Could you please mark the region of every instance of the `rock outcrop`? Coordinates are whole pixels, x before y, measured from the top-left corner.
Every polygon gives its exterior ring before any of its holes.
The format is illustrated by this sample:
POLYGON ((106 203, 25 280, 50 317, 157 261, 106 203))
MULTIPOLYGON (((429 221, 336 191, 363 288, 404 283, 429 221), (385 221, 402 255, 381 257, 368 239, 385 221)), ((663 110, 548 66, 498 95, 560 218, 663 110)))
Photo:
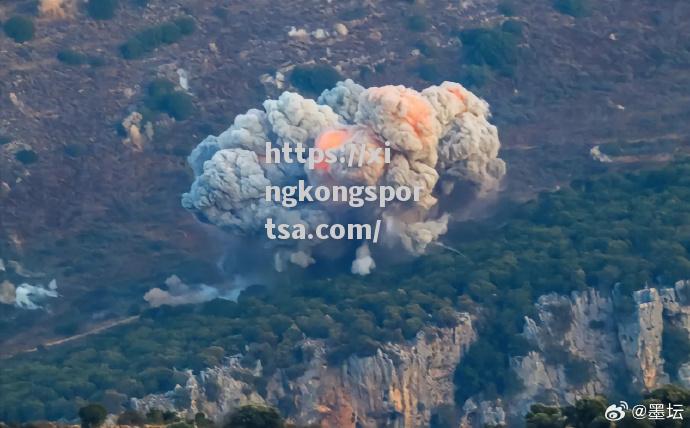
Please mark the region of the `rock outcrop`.
POLYGON ((536 305, 537 315, 535 319, 525 318, 524 335, 535 348, 526 355, 512 359, 512 367, 525 386, 518 395, 491 406, 485 405, 489 413, 476 410, 480 414, 474 419, 486 421, 496 414, 495 406, 503 408, 509 420, 522 418, 532 403, 539 402, 557 405, 572 404, 579 398, 600 394, 604 395, 632 390, 640 392, 652 390, 677 379, 680 384, 690 385, 690 362, 682 365, 677 373, 665 373, 662 351, 664 327, 673 326, 690 335, 690 311, 689 300, 690 282, 680 281, 672 288, 646 288, 633 293, 632 300, 623 298, 617 291, 606 297, 594 289, 573 293, 569 296, 553 294, 542 296, 536 305))
POLYGON ((133 407, 141 411, 153 408, 177 411, 193 417, 196 412, 203 412, 211 418, 218 420, 238 406, 249 403, 265 403, 278 407, 290 421, 301 425, 315 424, 333 428, 417 427, 428 426, 434 409, 443 405, 452 405, 454 401, 453 373, 462 356, 476 337, 470 316, 466 314, 458 314, 458 325, 453 328, 428 328, 420 332, 412 342, 403 344, 387 344, 377 351, 375 355, 366 357, 351 357, 339 366, 329 366, 326 360, 326 349, 322 341, 305 340, 302 345, 312 355, 303 374, 293 379, 281 369, 269 377, 261 392, 249 379, 261 376, 261 366, 247 368, 242 366, 239 357, 230 358, 224 366, 206 369, 197 376, 188 371, 187 384, 167 393, 132 400, 133 407))
MULTIPOLYGON (((277 407, 292 422, 304 425, 314 424, 333 428, 364 427, 427 427, 436 409, 454 404, 453 374, 464 353, 476 337, 470 316, 459 313, 457 328, 427 328, 418 334, 415 340, 404 344, 387 344, 370 357, 351 357, 337 367, 328 364, 323 341, 304 340, 301 346, 310 357, 303 372, 296 376, 282 370, 264 377, 260 363, 254 368, 243 367, 240 356, 228 359, 222 367, 209 368, 197 375, 187 372, 187 384, 167 393, 132 400, 133 406, 140 410, 155 408, 174 410, 192 416, 199 411, 217 420, 239 406, 250 403, 268 404, 277 407), (260 389, 252 380, 263 377, 265 382, 260 389)), ((679 366, 677 373, 666 373, 662 349, 665 328, 672 328, 690 336, 690 281, 680 281, 672 288, 645 288, 626 298, 616 290, 608 295, 589 289, 566 296, 549 294, 538 299, 535 318, 526 317, 523 334, 533 348, 526 355, 512 358, 511 366, 525 387, 514 396, 488 400, 481 396, 472 397, 456 409, 462 415, 458 426, 465 428, 506 425, 511 426, 523 416, 535 402, 557 405, 571 404, 581 397, 630 391, 649 391, 673 380, 690 387, 690 361, 679 366)))

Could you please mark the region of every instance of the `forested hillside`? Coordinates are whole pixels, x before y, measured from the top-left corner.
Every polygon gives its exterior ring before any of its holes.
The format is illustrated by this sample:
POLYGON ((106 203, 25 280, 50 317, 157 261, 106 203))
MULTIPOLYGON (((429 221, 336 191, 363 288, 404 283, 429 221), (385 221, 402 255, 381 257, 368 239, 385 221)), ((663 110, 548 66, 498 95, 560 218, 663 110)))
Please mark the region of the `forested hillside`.
POLYGON ((683 160, 662 168, 626 174, 612 173, 577 182, 556 192, 544 194, 502 218, 457 226, 446 243, 457 251, 440 250, 412 262, 363 277, 343 275, 330 279, 299 281, 271 286, 253 286, 241 295, 238 302, 219 300, 196 306, 163 307, 146 311, 139 321, 73 343, 15 357, 2 362, 0 370, 0 421, 73 418, 84 403, 99 402, 114 411, 130 397, 169 390, 182 378, 174 369, 199 369, 221 363, 225 356, 242 354, 246 363, 262 362, 264 377, 252 379, 258 387, 275 369, 287 369, 294 377, 300 374, 307 356, 299 354, 297 344, 304 336, 324 339, 330 347, 329 360, 335 364, 351 354, 371 355, 381 343, 407 341, 428 324, 453 325, 456 311, 468 311, 478 318, 479 338, 457 369, 458 400, 479 392, 506 395, 521 388, 508 372, 508 356, 525 354, 527 345, 520 335, 524 315, 530 315, 536 297, 552 291, 563 293, 588 287, 609 290, 617 284, 624 296, 648 284, 666 285, 690 277, 690 161, 683 160))

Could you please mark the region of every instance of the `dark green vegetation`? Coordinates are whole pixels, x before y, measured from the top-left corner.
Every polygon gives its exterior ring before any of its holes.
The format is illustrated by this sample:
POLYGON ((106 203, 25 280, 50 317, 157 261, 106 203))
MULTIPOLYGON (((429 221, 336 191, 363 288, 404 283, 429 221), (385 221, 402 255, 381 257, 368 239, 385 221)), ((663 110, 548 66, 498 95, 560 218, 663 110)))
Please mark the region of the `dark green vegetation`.
POLYGON ((672 380, 677 380, 678 370, 683 363, 687 362, 688 355, 690 355, 690 339, 688 339, 686 330, 670 325, 664 326, 662 341, 662 353, 665 363, 665 371, 671 376, 672 380))
POLYGON ((580 17, 585 16, 588 12, 589 6, 588 8, 587 0, 554 0, 554 8, 561 13, 569 15, 575 17, 580 17))
POLYGON ((145 103, 146 108, 154 112, 163 112, 177 120, 183 120, 189 118, 194 111, 194 107, 191 96, 184 92, 176 90, 175 86, 172 82, 162 79, 158 79, 149 84, 147 96, 145 103))
POLYGON ((521 35, 522 29, 518 22, 508 21, 500 28, 491 28, 493 29, 480 28, 464 30, 460 32, 460 38, 463 44, 462 55, 465 63, 477 66, 487 66, 499 74, 505 76, 510 76, 514 75, 518 60, 518 49, 517 45, 521 35))
POLYGON ((25 165, 29 165, 35 163, 38 159, 38 154, 34 151, 30 149, 22 149, 15 154, 15 158, 20 162, 25 165))
POLYGON ((107 416, 107 410, 102 406, 98 404, 90 404, 79 409, 78 415, 81 421, 81 428, 96 428, 103 424, 107 416))
POLYGON ((196 28, 195 21, 190 17, 181 17, 169 22, 142 30, 121 46, 121 53, 125 59, 138 59, 164 45, 169 45, 177 42, 185 36, 192 34, 196 28))
POLYGON ((326 89, 333 88, 337 82, 343 80, 341 74, 332 66, 324 64, 317 64, 315 65, 298 65, 292 71, 289 76, 290 83, 301 92, 307 95, 319 95, 326 89))
MULTIPOLYGON (((459 248, 473 260, 458 263, 470 301, 485 308, 480 338, 456 372, 458 390, 457 399, 461 401, 480 390, 489 396, 511 392, 516 387, 507 374, 509 357, 526 352, 526 345, 517 334, 522 330, 523 316, 533 313, 532 301, 538 296, 554 290, 563 293, 594 286, 606 294, 619 282, 623 295, 629 296, 634 289, 643 287, 645 283, 669 285, 690 275, 690 224, 687 219, 690 212, 690 179, 686 175, 690 170, 690 164, 686 161, 663 169, 625 175, 609 174, 593 180, 573 182, 570 188, 549 194, 543 194, 539 199, 524 206, 500 229, 471 245, 459 248), (492 370, 486 370, 486 361, 491 361, 492 370)), ((575 373, 588 365, 583 361, 568 361, 568 371, 578 382, 586 380, 575 373)))
POLYGON ((116 10, 118 6, 118 0, 89 0, 87 7, 87 11, 89 15, 94 19, 99 20, 108 20, 113 18, 115 14, 116 10))
MULTIPOLYGON (((525 418, 525 428, 564 428, 568 427, 579 428, 664 428, 679 428, 688 426, 685 420, 667 418, 656 420, 633 418, 629 411, 626 414, 625 418, 617 422, 610 422, 604 418, 605 410, 611 402, 602 396, 578 400, 575 405, 560 408, 539 404, 533 405, 525 418)), ((666 386, 645 395, 644 399, 640 404, 649 409, 651 404, 662 404, 666 416, 668 416, 668 407, 681 406, 687 409, 690 404, 690 391, 674 386, 666 386)), ((686 419, 687 415, 683 414, 683 419, 686 419)))
POLYGON ((229 417, 227 422, 224 426, 224 428, 283 428, 285 424, 280 415, 275 409, 261 406, 244 406, 236 411, 229 417))
POLYGON ((5 34, 16 42, 21 43, 29 41, 33 39, 35 34, 35 28, 31 19, 23 16, 13 16, 4 23, 3 27, 5 34))
POLYGON ((499 13, 503 14, 503 15, 511 17, 516 15, 517 14, 515 1, 510 0, 505 0, 501 2, 497 5, 497 9, 499 13))
POLYGON ((423 14, 415 14, 410 16, 407 20, 406 24, 407 28, 411 31, 418 32, 422 32, 427 30, 431 27, 427 17, 423 14))
MULTIPOLYGON (((218 427, 227 428, 302 428, 286 422, 276 409, 262 405, 250 404, 238 408, 226 416, 225 421, 219 425, 210 420, 202 413, 197 413, 193 419, 184 420, 172 412, 154 409, 144 415, 133 410, 128 410, 120 414, 116 420, 119 425, 139 426, 150 425, 166 426, 168 428, 214 428, 218 427)), ((80 413, 85 409, 81 408, 80 413)))
POLYGON ((56 56, 57 60, 65 64, 73 66, 90 65, 95 67, 104 65, 104 59, 101 57, 89 55, 76 51, 69 49, 65 49, 58 52, 56 56))
MULTIPOLYGON (((498 228, 488 223, 464 224, 456 232, 462 239, 447 238, 462 254, 439 252, 362 278, 345 275, 329 279, 296 281, 271 288, 252 286, 235 302, 217 300, 198 306, 162 307, 145 311, 140 321, 80 341, 4 361, 0 371, 0 419, 8 421, 76 416, 76 409, 85 402, 103 402, 107 397, 134 396, 171 389, 183 376, 172 368, 198 370, 221 362, 224 355, 242 353, 248 365, 260 359, 267 375, 284 368, 289 376, 299 376, 310 354, 298 344, 303 336, 322 339, 328 344, 330 364, 337 364, 350 355, 372 355, 383 342, 409 340, 427 325, 454 326, 454 310, 465 310, 477 313, 480 337, 456 371, 458 401, 479 392, 487 396, 506 394, 521 388, 508 369, 508 357, 527 353, 530 345, 520 338, 525 315, 533 315, 533 301, 540 295, 555 291, 562 293, 594 287, 606 293, 618 282, 624 296, 646 284, 667 285, 690 276, 690 161, 681 161, 660 169, 628 174, 612 173, 582 181, 519 207, 498 228)), ((590 363, 571 359, 566 370, 577 380, 590 363)), ((265 387, 265 378, 252 380, 260 391, 265 387)))

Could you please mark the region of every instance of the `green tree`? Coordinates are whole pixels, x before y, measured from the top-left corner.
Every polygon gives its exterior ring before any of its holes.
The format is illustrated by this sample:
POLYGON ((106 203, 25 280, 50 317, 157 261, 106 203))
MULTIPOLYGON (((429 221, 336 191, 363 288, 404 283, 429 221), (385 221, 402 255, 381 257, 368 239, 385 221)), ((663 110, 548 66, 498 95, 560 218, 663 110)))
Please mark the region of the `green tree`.
POLYGON ((118 6, 118 0, 89 0, 87 7, 88 14, 93 18, 97 20, 108 20, 113 18, 116 10, 118 6))
POLYGON ((13 16, 5 22, 4 26, 3 26, 5 34, 16 42, 21 43, 32 40, 35 34, 35 28, 31 19, 23 16, 13 16))
POLYGON ((103 424, 107 416, 107 410, 102 405, 96 404, 90 404, 81 408, 80 408, 78 413, 81 423, 82 428, 96 428, 103 424))
POLYGON ((525 417, 526 428, 564 428, 566 425, 566 419, 559 408, 547 406, 542 404, 535 404, 531 406, 530 410, 525 417))
POLYGON ((290 83, 299 90, 311 95, 319 95, 323 90, 333 88, 338 81, 342 80, 341 74, 332 66, 324 64, 319 64, 315 65, 299 65, 294 68, 289 77, 290 83))
POLYGON ((573 16, 574 17, 580 17, 585 16, 588 10, 588 6, 585 0, 554 0, 554 8, 561 13, 573 16))
POLYGON ((248 405, 240 408, 231 414, 223 428, 284 428, 285 424, 278 412, 273 408, 257 405, 248 405))

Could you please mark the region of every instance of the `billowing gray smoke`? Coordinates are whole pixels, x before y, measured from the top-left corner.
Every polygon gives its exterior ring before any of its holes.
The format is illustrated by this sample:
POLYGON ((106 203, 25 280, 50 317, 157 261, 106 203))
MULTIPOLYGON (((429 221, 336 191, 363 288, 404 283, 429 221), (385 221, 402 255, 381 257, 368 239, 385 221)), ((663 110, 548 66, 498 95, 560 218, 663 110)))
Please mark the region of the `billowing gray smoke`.
MULTIPOLYGON (((271 241, 262 237, 266 220, 292 225, 302 224, 311 228, 345 218, 349 222, 370 223, 376 219, 383 219, 384 243, 401 246, 412 255, 420 254, 447 231, 448 213, 439 212, 439 199, 452 197, 453 190, 461 186, 462 191, 480 197, 497 189, 506 169, 505 164, 498 156, 500 147, 497 129, 488 120, 490 116, 488 104, 457 83, 447 82, 418 91, 401 86, 390 86, 366 88, 348 80, 325 92, 315 101, 287 91, 276 100, 264 101, 263 110, 253 109, 236 117, 232 126, 218 136, 209 136, 194 149, 188 159, 196 177, 189 192, 182 196, 182 205, 205 221, 216 225, 235 235, 263 239, 279 270, 287 263, 306 266, 318 260, 321 240, 271 241), (289 208, 265 198, 267 186, 295 185, 300 179, 312 184, 377 185, 420 189, 419 198, 413 201, 397 202, 382 207, 374 203, 356 209, 342 204, 311 202, 289 208), (348 158, 352 150, 390 148, 390 157, 385 161, 373 150, 367 150, 366 162, 351 165, 338 163, 315 169, 299 163, 271 163, 266 161, 266 141, 278 149, 284 146, 328 149, 336 152, 339 158, 348 158)), ((352 269, 354 273, 367 274, 376 266, 366 244, 358 250, 352 269)))

